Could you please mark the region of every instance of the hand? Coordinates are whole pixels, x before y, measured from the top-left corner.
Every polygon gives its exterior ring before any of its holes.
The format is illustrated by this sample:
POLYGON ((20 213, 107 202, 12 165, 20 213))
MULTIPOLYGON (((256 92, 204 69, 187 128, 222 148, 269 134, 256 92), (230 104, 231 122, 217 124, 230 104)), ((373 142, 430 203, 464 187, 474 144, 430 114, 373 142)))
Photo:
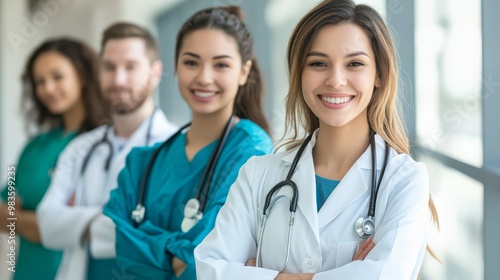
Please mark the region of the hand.
POLYGON ((68 202, 67 201, 68 206, 74 206, 75 204, 75 193, 73 193, 70 198, 68 202))
POLYGON ((359 260, 364 260, 365 258, 372 249, 374 248, 375 244, 373 241, 372 237, 369 237, 361 244, 357 251, 354 255, 352 260, 354 261, 359 260))
POLYGON ((245 266, 251 266, 255 267, 256 265, 256 259, 254 258, 252 258, 248 260, 245 264, 245 266))
POLYGON ((310 273, 304 274, 285 274, 281 273, 276 276, 275 280, 312 280, 312 278, 314 274, 310 273))
POLYGON ((184 272, 184 271, 186 267, 186 264, 181 260, 175 256, 174 256, 172 260, 172 268, 177 278, 178 277, 184 272))
POLYGON ((7 227, 4 226, 4 223, 6 223, 7 219, 9 216, 8 205, 4 203, 3 202, 0 206, 0 222, 2 226, 0 228, 1 231, 7 231, 7 227))

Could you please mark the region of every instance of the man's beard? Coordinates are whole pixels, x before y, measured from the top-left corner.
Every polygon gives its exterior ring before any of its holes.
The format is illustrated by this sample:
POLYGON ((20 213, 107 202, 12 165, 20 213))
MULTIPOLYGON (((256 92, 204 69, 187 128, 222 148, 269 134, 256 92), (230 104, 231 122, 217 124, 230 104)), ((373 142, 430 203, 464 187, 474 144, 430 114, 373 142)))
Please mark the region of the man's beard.
POLYGON ((107 98, 110 105, 110 110, 112 114, 123 116, 132 113, 142 106, 148 97, 150 91, 149 82, 147 87, 141 87, 138 91, 134 91, 129 88, 121 87, 112 87, 107 89, 107 98), (126 91, 129 99, 123 100, 120 98, 112 98, 113 91, 126 91))

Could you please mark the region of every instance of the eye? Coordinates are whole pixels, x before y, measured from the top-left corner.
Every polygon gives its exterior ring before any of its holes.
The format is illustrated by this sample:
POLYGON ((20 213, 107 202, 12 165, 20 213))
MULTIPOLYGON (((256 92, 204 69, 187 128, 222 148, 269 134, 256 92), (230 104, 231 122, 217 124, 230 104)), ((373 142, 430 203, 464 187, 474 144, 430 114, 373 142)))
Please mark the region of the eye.
POLYGON ((214 66, 217 68, 221 69, 228 68, 229 66, 228 64, 224 63, 218 63, 214 66))
POLYGON ((35 81, 35 85, 38 86, 43 85, 44 84, 44 80, 42 79, 36 79, 35 81))
POLYGON ((113 65, 109 64, 102 64, 102 69, 105 71, 114 71, 114 67, 115 68, 113 65))
POLYGON ((326 63, 325 63, 321 61, 311 61, 313 62, 309 62, 307 65, 311 67, 316 67, 318 68, 323 67, 327 67, 326 63))
POLYGON ((183 64, 187 66, 192 67, 196 66, 199 64, 196 61, 192 60, 185 60, 184 62, 183 60, 183 64))
POLYGON ((130 64, 126 66, 126 70, 129 71, 134 71, 136 68, 135 64, 130 64))
POLYGON ((58 74, 56 75, 54 75, 54 80, 58 81, 56 80, 60 80, 64 77, 62 75, 58 74))
POLYGON ((365 65, 361 62, 355 61, 353 62, 352 62, 347 66, 350 67, 357 67, 365 65))

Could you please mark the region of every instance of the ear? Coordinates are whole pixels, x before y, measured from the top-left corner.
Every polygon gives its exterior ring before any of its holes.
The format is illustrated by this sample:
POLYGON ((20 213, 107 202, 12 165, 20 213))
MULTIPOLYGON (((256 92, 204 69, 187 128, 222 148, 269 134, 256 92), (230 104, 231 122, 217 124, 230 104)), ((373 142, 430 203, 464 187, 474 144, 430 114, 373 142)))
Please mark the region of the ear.
POLYGON ((161 79, 162 75, 162 71, 163 69, 162 62, 159 60, 155 60, 157 61, 152 62, 150 72, 152 84, 156 87, 159 83, 161 79))
POLYGON ((244 63, 246 64, 243 64, 239 79, 239 85, 242 86, 246 84, 248 77, 252 67, 252 61, 250 60, 248 60, 244 63))
POLYGON ((374 84, 375 88, 379 88, 380 86, 380 79, 381 78, 377 77, 374 84))

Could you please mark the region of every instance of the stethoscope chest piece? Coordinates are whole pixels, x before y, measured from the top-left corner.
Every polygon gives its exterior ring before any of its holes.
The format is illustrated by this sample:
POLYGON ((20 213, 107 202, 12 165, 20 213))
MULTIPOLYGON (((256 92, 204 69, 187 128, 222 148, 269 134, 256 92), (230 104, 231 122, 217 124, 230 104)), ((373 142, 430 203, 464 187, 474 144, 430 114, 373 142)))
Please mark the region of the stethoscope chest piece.
POLYGON ((142 223, 143 219, 144 219, 145 211, 146 210, 144 206, 140 204, 139 203, 136 207, 135 211, 134 209, 131 215, 131 219, 136 223, 138 224, 142 223))
POLYGON ((374 233, 375 225, 374 220, 370 217, 366 218, 360 217, 355 222, 355 230, 359 237, 365 239, 366 239, 374 233))
POLYGON ((181 224, 181 229, 184 233, 185 232, 189 231, 198 221, 202 219, 203 215, 204 214, 200 211, 200 203, 198 199, 196 198, 192 198, 187 201, 187 202, 184 209, 184 216, 183 220, 181 224))

